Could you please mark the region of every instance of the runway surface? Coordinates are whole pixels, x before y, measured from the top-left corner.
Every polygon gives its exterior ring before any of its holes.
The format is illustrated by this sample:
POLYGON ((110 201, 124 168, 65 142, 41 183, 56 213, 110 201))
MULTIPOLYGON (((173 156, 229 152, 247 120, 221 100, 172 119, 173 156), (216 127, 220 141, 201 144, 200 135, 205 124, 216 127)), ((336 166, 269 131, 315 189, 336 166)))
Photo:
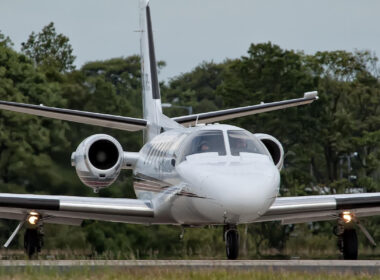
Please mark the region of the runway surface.
POLYGON ((157 268, 180 269, 231 269, 250 270, 255 269, 259 270, 280 271, 328 272, 351 273, 359 273, 380 274, 380 260, 361 260, 357 261, 331 260, 238 260, 234 261, 222 260, 46 260, 42 261, 36 260, 31 261, 13 260, 0 260, 0 269, 18 269, 29 268, 54 269, 54 268, 67 270, 83 267, 101 268, 105 267, 131 269, 138 268, 157 268))

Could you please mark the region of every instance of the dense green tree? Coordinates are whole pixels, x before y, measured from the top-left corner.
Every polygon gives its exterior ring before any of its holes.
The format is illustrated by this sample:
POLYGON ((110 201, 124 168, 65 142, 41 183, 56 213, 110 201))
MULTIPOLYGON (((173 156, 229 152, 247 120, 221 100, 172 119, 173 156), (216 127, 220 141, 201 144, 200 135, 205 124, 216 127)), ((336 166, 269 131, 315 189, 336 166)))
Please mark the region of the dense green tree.
MULTIPOLYGON (((50 178, 53 182, 55 175, 49 171, 51 163, 51 153, 62 150, 69 145, 65 134, 65 125, 61 125, 61 122, 44 119, 5 111, 1 111, 1 129, 0 140, 2 151, 0 158, 1 174, 1 178, 4 183, 12 182, 26 186, 33 184, 36 190, 43 186, 48 187, 44 184, 41 184, 41 177, 46 179, 46 183, 50 178), (30 169, 37 170, 34 172, 29 172, 30 169)), ((5 46, 0 46, 0 98, 4 100, 38 104, 45 103, 58 106, 64 104, 64 100, 59 96, 59 85, 55 83, 48 83, 43 73, 36 71, 29 59, 22 55, 5 46)))
POLYGON ((217 64, 212 62, 208 63, 202 63, 189 73, 184 73, 175 78, 171 79, 168 86, 162 88, 163 96, 163 102, 168 102, 174 105, 171 109, 166 109, 165 113, 172 116, 176 116, 188 114, 188 112, 183 108, 176 108, 175 105, 184 106, 191 106, 194 113, 199 113, 216 110, 223 107, 223 99, 219 96, 215 94, 215 91, 222 82, 226 68, 230 61, 227 61, 222 64, 217 64))
POLYGON ((74 64, 75 57, 72 53, 73 51, 72 47, 69 42, 69 38, 62 34, 57 34, 53 21, 43 28, 41 32, 37 34, 33 32, 29 37, 27 41, 22 43, 22 47, 21 49, 27 56, 31 58, 36 65, 44 67, 52 67, 58 69, 60 72, 73 70, 75 68, 74 64))

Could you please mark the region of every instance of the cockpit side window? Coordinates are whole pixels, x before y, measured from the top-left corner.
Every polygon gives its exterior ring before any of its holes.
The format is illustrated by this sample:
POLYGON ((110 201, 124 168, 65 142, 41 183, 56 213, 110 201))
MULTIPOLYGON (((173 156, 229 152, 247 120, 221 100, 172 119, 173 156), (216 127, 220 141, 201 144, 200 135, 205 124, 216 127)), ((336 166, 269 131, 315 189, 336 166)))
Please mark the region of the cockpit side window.
POLYGON ((193 135, 193 136, 186 144, 184 151, 184 158, 189 155, 203 153, 207 153, 214 152, 218 153, 218 155, 222 156, 226 155, 225 143, 224 141, 223 132, 219 130, 201 130, 193 135))
POLYGON ((242 130, 230 130, 226 133, 228 133, 228 137, 230 146, 231 154, 233 156, 239 156, 241 151, 242 152, 251 153, 263 154, 267 154, 263 146, 253 135, 246 131, 242 130))

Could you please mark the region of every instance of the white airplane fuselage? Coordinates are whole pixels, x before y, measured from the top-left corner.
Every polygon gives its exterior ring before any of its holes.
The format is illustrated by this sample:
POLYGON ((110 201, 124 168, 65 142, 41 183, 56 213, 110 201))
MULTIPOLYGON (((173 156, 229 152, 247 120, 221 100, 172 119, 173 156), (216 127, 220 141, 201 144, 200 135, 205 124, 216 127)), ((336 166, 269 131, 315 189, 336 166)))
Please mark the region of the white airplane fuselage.
POLYGON ((140 151, 134 170, 136 180, 134 184, 135 193, 139 199, 150 200, 163 205, 164 209, 157 214, 156 222, 190 225, 251 223, 267 211, 275 199, 279 191, 280 179, 279 171, 265 146, 252 134, 240 128, 229 125, 214 124, 205 126, 170 130, 160 134, 144 145, 140 151), (232 141, 236 142, 235 134, 245 133, 253 138, 251 142, 258 146, 258 152, 252 152, 252 146, 249 152, 237 152, 236 148, 232 148, 232 141), (200 145, 205 144, 218 145, 205 151, 196 150, 200 145), (212 143, 202 143, 202 139, 209 139, 212 143))

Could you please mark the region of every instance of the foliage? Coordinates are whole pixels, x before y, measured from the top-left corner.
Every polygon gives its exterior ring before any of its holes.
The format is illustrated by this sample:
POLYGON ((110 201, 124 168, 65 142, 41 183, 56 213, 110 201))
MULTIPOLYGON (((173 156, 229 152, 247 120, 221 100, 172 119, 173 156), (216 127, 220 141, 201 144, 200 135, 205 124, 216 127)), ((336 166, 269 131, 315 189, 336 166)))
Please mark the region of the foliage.
MULTIPOLYGON (((66 134, 68 126, 61 122, 24 115, 17 114, 1 110, 0 128, 1 126, 0 143, 2 152, 0 156, 0 166, 1 170, 0 181, 2 185, 2 191, 11 191, 13 184, 19 185, 18 190, 23 192, 28 191, 36 192, 49 190, 50 182, 59 182, 59 176, 50 169, 53 164, 52 157, 55 153, 62 152, 69 144, 66 134)), ((53 82, 49 82, 43 73, 35 69, 29 59, 6 46, 0 46, 0 99, 28 103, 46 104, 59 107, 65 106, 65 102, 60 93, 60 84, 53 82)))
POLYGON ((13 46, 13 44, 9 37, 4 35, 1 31, 0 29, 0 46, 8 47, 13 46))
POLYGON ((36 34, 33 32, 28 38, 27 42, 22 43, 22 47, 21 50, 29 57, 33 60, 36 65, 46 67, 51 67, 56 68, 59 72, 72 70, 76 67, 73 64, 76 57, 72 54, 73 50, 72 47, 69 43, 69 38, 61 34, 57 34, 53 21, 46 26, 42 30, 40 33, 36 34))

